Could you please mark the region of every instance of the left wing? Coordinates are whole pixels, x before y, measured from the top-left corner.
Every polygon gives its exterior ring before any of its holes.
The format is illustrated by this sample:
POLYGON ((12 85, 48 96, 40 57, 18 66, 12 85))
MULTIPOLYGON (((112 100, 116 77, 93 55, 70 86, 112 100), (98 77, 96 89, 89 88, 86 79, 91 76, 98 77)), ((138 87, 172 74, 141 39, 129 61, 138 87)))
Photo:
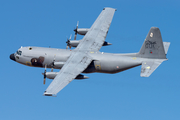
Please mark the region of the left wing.
POLYGON ((83 52, 79 52, 73 51, 70 57, 65 64, 58 74, 51 83, 44 93, 45 96, 51 96, 55 95, 61 90, 74 79, 75 79, 77 75, 78 75, 85 70, 90 63, 91 63, 92 59, 84 53, 83 52))
POLYGON ((115 10, 116 9, 110 8, 104 8, 103 10, 90 29, 86 34, 76 49, 72 51, 70 57, 65 64, 58 74, 49 86, 44 93, 44 95, 49 96, 51 96, 55 95, 61 90, 82 72, 87 68, 90 63, 91 63, 92 59, 88 54, 91 51, 98 51, 102 46, 104 42, 110 26, 115 10))

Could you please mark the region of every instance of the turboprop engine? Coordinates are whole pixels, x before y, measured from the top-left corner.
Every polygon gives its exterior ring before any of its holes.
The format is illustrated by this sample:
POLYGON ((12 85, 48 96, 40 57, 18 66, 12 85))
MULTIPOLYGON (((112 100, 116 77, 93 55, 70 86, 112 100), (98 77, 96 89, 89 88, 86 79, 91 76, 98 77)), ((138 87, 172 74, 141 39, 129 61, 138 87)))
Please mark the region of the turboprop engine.
POLYGON ((74 39, 75 41, 78 33, 80 35, 84 35, 90 30, 87 28, 78 28, 79 21, 77 21, 77 25, 75 29, 74 30, 75 34, 74 39))
POLYGON ((65 63, 66 62, 53 62, 53 68, 60 69, 62 68, 65 63))
MULTIPOLYGON (((66 43, 68 44, 66 45, 70 47, 70 48, 73 47, 77 47, 78 45, 81 41, 82 40, 68 40, 66 43)), ((112 45, 112 44, 105 41, 103 45, 101 46, 105 46, 112 45)), ((66 47, 66 49, 67 48, 69 47, 66 47)))
MULTIPOLYGON (((65 62, 54 62, 53 61, 52 66, 51 72, 46 72, 47 65, 45 65, 45 69, 44 73, 41 74, 44 76, 44 80, 43 84, 45 84, 46 80, 46 78, 53 79, 57 76, 58 72, 53 72, 53 70, 54 68, 61 69, 65 63, 65 62)), ((82 79, 86 79, 90 77, 88 77, 80 74, 74 79, 80 79, 81 80, 82 79)), ((55 61, 55 59, 53 60, 55 61)))
POLYGON ((77 47, 78 45, 81 41, 82 40, 69 40, 65 43, 67 43, 67 46, 71 47, 69 48, 73 47, 77 47))
MULTIPOLYGON (((85 34, 91 29, 87 28, 78 28, 79 21, 78 20, 76 28, 74 30, 75 33, 74 40, 71 40, 71 35, 69 39, 68 38, 66 42, 67 44, 66 48, 67 50, 69 46, 69 48, 73 47, 77 47, 78 45, 81 41, 82 40, 76 40, 77 34, 83 35, 87 35, 85 34)), ((112 45, 112 44, 105 41, 102 46, 105 46, 112 45)))
POLYGON ((90 30, 87 28, 80 28, 73 30, 78 33, 80 35, 84 35, 90 30))

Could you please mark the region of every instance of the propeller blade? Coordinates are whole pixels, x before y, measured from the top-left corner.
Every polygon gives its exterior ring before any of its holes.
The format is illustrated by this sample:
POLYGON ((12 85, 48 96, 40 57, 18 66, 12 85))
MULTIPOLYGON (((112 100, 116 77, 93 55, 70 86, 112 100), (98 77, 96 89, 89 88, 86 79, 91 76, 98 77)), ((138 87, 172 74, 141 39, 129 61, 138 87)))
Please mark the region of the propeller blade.
POLYGON ((71 40, 72 35, 71 33, 69 40, 71 40))
POLYGON ((76 41, 77 33, 76 31, 74 38, 74 41, 75 39, 76 41))
POLYGON ((44 80, 43 84, 45 84, 46 80, 46 78, 44 78, 44 80))
POLYGON ((68 37, 66 42, 67 44, 66 49, 68 49, 68 47, 71 48, 70 42, 72 35, 71 33, 69 40, 68 37))
POLYGON ((77 32, 78 28, 79 21, 77 21, 77 25, 75 29, 74 28, 75 33, 74 40, 76 40, 77 34, 78 30, 77 32))
POLYGON ((78 29, 79 20, 78 22, 77 20, 77 24, 76 28, 78 29))

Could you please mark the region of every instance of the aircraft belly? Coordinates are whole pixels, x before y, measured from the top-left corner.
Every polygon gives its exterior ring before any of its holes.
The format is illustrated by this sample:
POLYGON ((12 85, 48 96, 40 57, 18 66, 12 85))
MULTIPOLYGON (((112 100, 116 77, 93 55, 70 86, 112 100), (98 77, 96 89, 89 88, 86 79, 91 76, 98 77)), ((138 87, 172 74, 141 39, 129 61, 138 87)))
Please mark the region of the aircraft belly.
POLYGON ((94 56, 96 60, 95 62, 94 60, 94 67, 92 68, 91 66, 91 70, 94 69, 95 72, 106 73, 117 73, 134 67, 138 66, 142 64, 142 61, 137 58, 133 58, 128 56, 119 56, 111 54, 100 54, 98 55, 94 55, 94 56))
POLYGON ((104 73, 117 73, 131 68, 141 65, 141 63, 137 62, 130 61, 118 60, 120 61, 115 61, 109 62, 105 61, 101 61, 101 71, 99 72, 104 73))

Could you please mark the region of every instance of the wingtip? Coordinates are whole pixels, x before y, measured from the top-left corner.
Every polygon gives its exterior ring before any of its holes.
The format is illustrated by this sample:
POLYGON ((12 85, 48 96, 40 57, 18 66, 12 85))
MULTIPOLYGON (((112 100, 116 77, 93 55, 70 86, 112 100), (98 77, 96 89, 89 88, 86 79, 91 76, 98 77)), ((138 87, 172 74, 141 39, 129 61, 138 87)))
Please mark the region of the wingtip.
POLYGON ((44 96, 49 96, 56 97, 56 94, 48 93, 45 91, 43 95, 44 96))
POLYGON ((108 7, 104 7, 103 10, 108 9, 115 9, 116 12, 118 10, 115 8, 108 7))
POLYGON ((142 77, 150 77, 147 75, 139 75, 142 77))

